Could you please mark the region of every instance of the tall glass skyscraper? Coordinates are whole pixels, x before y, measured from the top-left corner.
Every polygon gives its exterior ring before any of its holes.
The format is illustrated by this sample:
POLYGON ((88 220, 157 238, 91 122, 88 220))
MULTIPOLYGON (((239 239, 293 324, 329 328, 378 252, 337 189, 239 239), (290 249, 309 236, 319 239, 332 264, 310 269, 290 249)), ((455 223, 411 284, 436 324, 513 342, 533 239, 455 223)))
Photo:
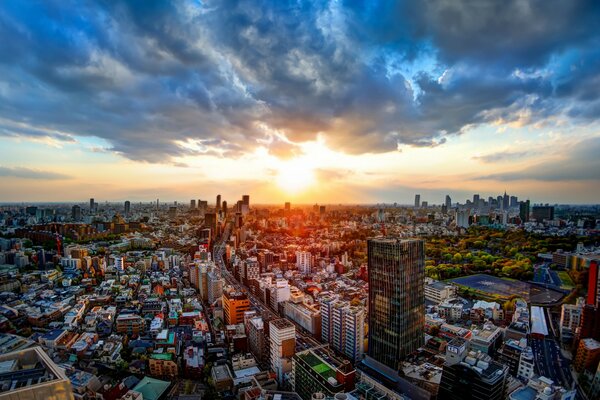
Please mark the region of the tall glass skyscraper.
POLYGON ((424 321, 425 309, 424 286, 424 242, 420 240, 387 238, 368 239, 369 313, 369 332, 368 355, 383 364, 397 370, 401 360, 424 344, 424 321))

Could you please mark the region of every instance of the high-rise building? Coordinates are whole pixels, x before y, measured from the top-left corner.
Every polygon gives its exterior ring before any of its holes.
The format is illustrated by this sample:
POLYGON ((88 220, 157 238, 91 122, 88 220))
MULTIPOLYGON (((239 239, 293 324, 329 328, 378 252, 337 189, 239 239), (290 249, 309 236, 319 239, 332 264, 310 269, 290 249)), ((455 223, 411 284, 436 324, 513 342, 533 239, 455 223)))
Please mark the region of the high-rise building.
POLYGON ((227 201, 223 201, 222 204, 222 210, 224 215, 227 216, 228 209, 228 205, 227 201))
POLYGON ((510 204, 510 200, 509 195, 505 192, 503 196, 502 206, 503 210, 507 210, 508 209, 510 204))
POLYGON ((530 210, 530 200, 526 200, 519 203, 519 216, 522 223, 529 222, 530 210))
POLYGON ((169 218, 173 219, 176 218, 177 214, 177 207, 175 206, 170 206, 169 209, 168 214, 169 218))
POLYGON ((446 195, 445 199, 445 203, 447 210, 450 210, 452 206, 451 197, 448 195, 446 195))
POLYGON ((419 208, 421 204, 420 198, 420 194, 416 194, 415 196, 414 205, 415 208, 419 208))
POLYGON ((554 218, 554 208, 555 207, 546 205, 546 206, 539 205, 537 206, 534 205, 532 208, 532 216, 535 221, 540 222, 544 221, 545 220, 553 220, 554 218))
POLYGON ((197 200, 194 199, 190 200, 190 209, 192 209, 192 210, 196 209, 196 201, 197 200))
POLYGON ((225 291, 222 296, 224 317, 225 319, 225 324, 230 325, 235 325, 243 322, 244 313, 250 309, 250 301, 245 293, 233 291, 225 291))
POLYGON ((478 194, 474 194, 473 197, 473 205, 476 209, 477 208, 479 207, 480 195, 478 194))
POLYGON ((270 364, 271 368, 275 373, 278 381, 281 385, 284 381, 284 375, 290 373, 292 369, 292 363, 291 359, 295 352, 296 342, 295 327, 288 319, 282 318, 269 321, 270 353, 270 364))
POLYGON ((208 301, 211 305, 217 300, 222 297, 223 291, 223 281, 220 276, 219 277, 215 271, 210 271, 208 274, 208 301))
POLYGON ((216 236, 217 228, 217 218, 216 214, 211 212, 212 213, 205 213, 204 218, 204 226, 211 229, 212 237, 216 236))
POLYGON ((510 196, 510 208, 514 208, 518 207, 518 197, 516 196, 510 196))
POLYGON ((242 198, 243 205, 245 205, 249 207, 250 205, 250 196, 248 195, 243 195, 242 198))
POLYGON ((368 254, 369 299, 368 303, 369 325, 369 356, 393 369, 397 369, 399 362, 424 344, 424 321, 425 309, 424 286, 424 241, 414 239, 383 238, 376 238, 367 240, 368 254))
POLYGON ((216 197, 216 210, 217 212, 220 211, 221 207, 221 196, 219 193, 216 197))
POLYGON ((72 220, 76 221, 80 221, 81 219, 81 208, 79 205, 76 205, 72 206, 72 220))
POLYGON ((323 342, 328 343, 336 350, 344 355, 354 362, 358 361, 363 357, 364 349, 365 316, 363 307, 351 306, 349 303, 338 300, 332 297, 328 297, 322 300, 321 307, 321 338, 323 342))
POLYGON ((127 217, 130 213, 131 207, 131 205, 130 201, 125 201, 124 206, 124 213, 127 217))
POLYGON ((299 272, 305 274, 310 274, 312 271, 312 254, 307 251, 296 251, 296 266, 299 272))
POLYGON ((284 210, 287 212, 289 212, 291 209, 291 203, 289 202, 285 202, 284 206, 284 210))
POLYGON ((94 198, 90 198, 89 205, 90 203, 90 213, 93 213, 95 210, 95 202, 94 198))

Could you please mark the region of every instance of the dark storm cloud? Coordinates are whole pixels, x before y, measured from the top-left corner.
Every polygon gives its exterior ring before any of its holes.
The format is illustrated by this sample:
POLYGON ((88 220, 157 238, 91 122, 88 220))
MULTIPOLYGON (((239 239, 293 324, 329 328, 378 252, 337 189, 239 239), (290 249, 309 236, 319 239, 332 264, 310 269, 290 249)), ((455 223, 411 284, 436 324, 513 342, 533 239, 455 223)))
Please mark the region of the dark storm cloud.
POLYGON ((53 180, 58 180, 67 179, 71 178, 68 175, 47 171, 32 169, 21 167, 6 167, 0 166, 0 177, 12 177, 30 179, 53 180))
POLYGON ((109 150, 132 159, 153 162, 171 162, 177 156, 212 154, 236 157, 261 145, 268 146, 273 154, 284 157, 298 153, 297 143, 322 135, 330 147, 350 153, 371 153, 397 150, 399 145, 435 146, 473 126, 491 121, 530 123, 558 113, 574 120, 596 120, 600 110, 600 53, 596 25, 599 15, 597 2, 486 1, 470 2, 438 1, 411 2, 325 2, 270 1, 242 2, 227 0, 201 2, 182 0, 173 2, 161 1, 33 2, 5 1, 0 6, 0 136, 48 137, 67 142, 77 136, 95 136, 110 142, 109 150), (410 74, 390 67, 392 58, 396 64, 415 62, 421 69, 410 74), (428 57, 436 61, 418 62, 428 57))
POLYGON ((565 148, 562 152, 563 158, 538 164, 524 170, 494 174, 477 178, 484 180, 497 180, 504 181, 527 180, 554 181, 578 181, 585 180, 600 181, 600 159, 598 156, 600 153, 600 137, 585 140, 578 143, 571 148, 565 148))

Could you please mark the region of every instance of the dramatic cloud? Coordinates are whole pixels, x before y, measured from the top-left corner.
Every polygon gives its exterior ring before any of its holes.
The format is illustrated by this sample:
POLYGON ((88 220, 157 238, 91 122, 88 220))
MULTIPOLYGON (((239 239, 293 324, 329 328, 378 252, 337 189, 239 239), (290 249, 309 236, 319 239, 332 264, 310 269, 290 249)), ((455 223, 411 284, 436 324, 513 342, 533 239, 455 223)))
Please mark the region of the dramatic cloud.
POLYGON ((283 159, 298 153, 298 143, 322 138, 332 149, 355 154, 395 151, 400 145, 433 146, 444 144, 447 136, 459 134, 477 125, 488 123, 522 125, 536 123, 552 115, 577 123, 597 120, 600 113, 600 35, 596 25, 600 15, 598 1, 523 0, 462 2, 432 0, 408 4, 386 1, 339 2, 255 1, 214 0, 201 2, 191 0, 128 2, 98 0, 85 3, 57 0, 42 2, 5 1, 0 6, 0 135, 50 141, 56 143, 73 141, 80 136, 95 136, 110 143, 108 150, 134 160, 171 163, 175 157, 198 155, 240 156, 262 145, 283 159))
POLYGON ((521 170, 512 172, 507 172, 484 176, 478 179, 485 179, 505 181, 528 180, 551 181, 576 181, 585 180, 600 181, 600 159, 598 156, 600 153, 600 137, 588 139, 578 143, 571 148, 565 148, 561 153, 562 159, 549 161, 535 165, 525 170, 521 170))
POLYGON ((62 174, 48 171, 44 171, 32 169, 21 167, 8 167, 0 166, 0 177, 12 177, 30 179, 55 180, 69 179, 70 177, 67 175, 62 174))

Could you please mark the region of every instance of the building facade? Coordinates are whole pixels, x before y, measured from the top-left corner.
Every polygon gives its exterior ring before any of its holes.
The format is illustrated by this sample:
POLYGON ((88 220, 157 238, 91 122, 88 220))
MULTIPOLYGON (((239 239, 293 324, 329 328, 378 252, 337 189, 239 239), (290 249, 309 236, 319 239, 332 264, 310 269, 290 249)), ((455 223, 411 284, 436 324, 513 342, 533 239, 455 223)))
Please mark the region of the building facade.
POLYGON ((424 242, 420 240, 412 240, 389 238, 368 239, 369 299, 368 303, 369 311, 369 341, 368 352, 369 356, 391 368, 397 369, 399 362, 424 344, 424 322, 425 308, 424 285, 424 242))

